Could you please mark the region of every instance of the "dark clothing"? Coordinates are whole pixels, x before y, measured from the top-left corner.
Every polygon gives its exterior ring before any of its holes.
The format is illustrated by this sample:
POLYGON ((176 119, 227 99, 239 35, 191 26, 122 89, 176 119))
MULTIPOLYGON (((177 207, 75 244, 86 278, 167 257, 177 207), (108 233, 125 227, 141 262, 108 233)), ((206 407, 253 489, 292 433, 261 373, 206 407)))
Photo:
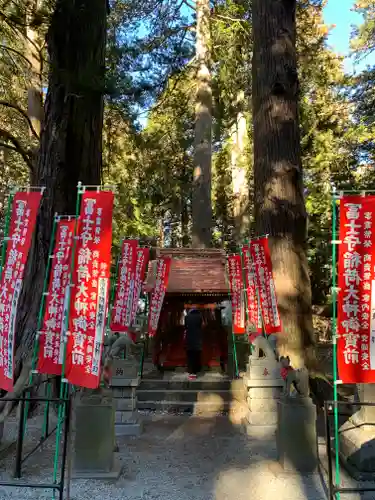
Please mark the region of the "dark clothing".
POLYGON ((187 363, 188 373, 196 375, 197 374, 201 371, 201 350, 192 350, 188 349, 187 352, 187 363))
POLYGON ((202 350, 202 327, 203 321, 202 316, 199 310, 191 310, 185 318, 186 338, 186 350, 195 350, 199 351, 202 350))

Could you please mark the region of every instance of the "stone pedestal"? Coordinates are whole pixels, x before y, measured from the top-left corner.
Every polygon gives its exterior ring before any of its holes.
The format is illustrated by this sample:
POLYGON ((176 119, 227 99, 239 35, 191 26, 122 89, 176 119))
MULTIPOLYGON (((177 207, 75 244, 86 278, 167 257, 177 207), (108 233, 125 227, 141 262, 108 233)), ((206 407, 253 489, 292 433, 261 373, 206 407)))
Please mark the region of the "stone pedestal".
POLYGON ((108 479, 115 479, 119 477, 121 469, 116 462, 114 454, 115 443, 114 424, 115 415, 112 394, 110 390, 101 389, 92 393, 86 392, 79 393, 75 400, 75 428, 73 472, 73 476, 77 478, 108 479))
POLYGON ((315 406, 310 398, 283 398, 278 401, 277 444, 278 460, 284 472, 291 473, 297 472, 309 474, 317 471, 318 461, 317 441, 316 432, 316 420, 317 414, 315 406))
POLYGON ((247 392, 247 401, 249 409, 248 418, 249 425, 268 426, 272 426, 276 431, 277 419, 277 403, 283 388, 284 383, 280 375, 280 367, 274 351, 268 341, 263 337, 257 337, 254 342, 254 352, 249 358, 246 374, 244 378, 244 382, 247 392))
MULTIPOLYGON (((375 402, 375 384, 360 384, 358 387, 359 410, 339 428, 339 447, 341 458, 349 473, 357 480, 373 480, 375 469, 375 407, 365 406, 360 406, 360 402, 375 402)), ((334 431, 332 427, 332 435, 334 431)))
POLYGON ((142 430, 142 422, 139 417, 136 410, 137 404, 136 390, 140 382, 138 375, 138 364, 136 360, 125 360, 117 359, 113 361, 111 384, 113 392, 113 396, 115 401, 115 432, 116 436, 137 436, 141 434, 142 430))

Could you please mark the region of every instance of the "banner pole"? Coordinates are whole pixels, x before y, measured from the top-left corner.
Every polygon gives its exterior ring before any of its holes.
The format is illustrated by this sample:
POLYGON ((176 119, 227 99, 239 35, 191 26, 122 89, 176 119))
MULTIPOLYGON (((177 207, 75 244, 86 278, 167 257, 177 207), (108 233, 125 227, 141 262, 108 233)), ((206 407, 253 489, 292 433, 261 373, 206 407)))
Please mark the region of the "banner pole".
POLYGON ((245 274, 244 269, 243 248, 242 245, 239 245, 239 250, 241 261, 241 270, 244 288, 243 289, 243 299, 245 302, 244 306, 246 319, 246 332, 249 320, 248 302, 247 291, 246 272, 245 274))
POLYGON ((1 256, 0 271, 0 280, 1 282, 3 268, 4 266, 6 255, 7 243, 7 239, 9 235, 11 214, 13 201, 15 192, 12 188, 8 196, 8 201, 5 220, 4 232, 3 236, 1 256))
MULTIPOLYGON (((52 231, 48 254, 48 258, 45 271, 42 291, 42 295, 39 310, 37 322, 37 326, 33 349, 31 368, 31 371, 29 375, 29 385, 31 385, 33 380, 33 375, 37 373, 36 369, 36 365, 38 357, 40 331, 41 331, 44 314, 46 299, 47 289, 49 282, 50 273, 51 267, 51 262, 53 258, 53 253, 55 244, 55 240, 57 224, 57 215, 56 213, 53 220, 52 231)), ((24 432, 26 432, 26 426, 28 417, 29 401, 26 401, 25 405, 24 426, 24 432)))
MULTIPOLYGON (((246 320, 246 329, 245 329, 247 336, 247 341, 250 347, 250 354, 252 354, 253 349, 252 344, 253 343, 249 342, 249 337, 248 333, 249 329, 249 320, 248 299, 247 282, 246 278, 246 274, 244 271, 245 264, 244 266, 243 245, 239 245, 240 256, 241 260, 241 269, 244 288, 243 289, 243 295, 244 305, 246 320)), ((245 239, 245 243, 246 245, 246 241, 245 239)))
MULTIPOLYGON (((232 343, 233 357, 235 374, 235 378, 238 378, 239 374, 238 365, 237 354, 236 350, 235 337, 233 325, 233 311, 232 311, 231 332, 232 343)), ((226 260, 226 274, 225 272, 226 280, 227 284, 230 297, 231 297, 231 289, 229 280, 228 275, 229 275, 228 268, 228 257, 226 260)), ((232 306, 232 300, 231 302, 231 308, 232 306)), ((242 263, 241 266, 242 268, 242 263)))
MULTIPOLYGON (((76 203, 74 231, 72 253, 71 258, 70 275, 68 287, 68 301, 66 313, 64 320, 65 320, 65 335, 63 351, 63 358, 61 375, 60 396, 58 415, 58 420, 56 436, 56 443, 54 461, 53 482, 56 482, 59 462, 59 448, 62 426, 62 422, 64 419, 65 409, 65 405, 61 400, 68 397, 69 386, 67 380, 65 380, 65 373, 69 324, 70 307, 72 283, 74 270, 75 255, 77 244, 77 236, 78 228, 81 197, 84 190, 81 182, 78 182, 77 187, 77 196, 76 203)), ((55 497, 55 489, 53 492, 53 500, 55 497)))
MULTIPOLYGON (((336 243, 336 232, 337 234, 336 226, 337 222, 336 209, 336 205, 337 199, 335 195, 335 188, 334 190, 332 200, 332 330, 333 352, 333 371, 334 385, 333 389, 334 409, 334 431, 335 453, 335 485, 337 488, 340 484, 340 470, 339 447, 339 427, 338 410, 337 371, 337 273, 336 264, 337 260, 336 243)), ((339 500, 340 500, 340 493, 338 491, 334 496, 339 500)))
MULTIPOLYGON (((257 283, 257 281, 255 278, 255 264, 252 257, 251 252, 249 252, 249 257, 251 261, 252 266, 254 283, 256 292, 257 300, 257 310, 258 316, 257 320, 258 320, 260 315, 262 326, 263 336, 267 338, 267 336, 264 319, 263 317, 260 299, 259 291, 257 283)), ((250 239, 248 243, 250 249, 252 239, 251 239, 250 239)), ((257 239, 262 238, 260 237, 255 237, 257 238, 253 238, 253 239, 257 239)), ((263 237, 267 237, 268 239, 268 235, 261 236, 263 237)))
POLYGON ((107 323, 107 332, 111 331, 110 330, 110 324, 112 311, 114 303, 116 288, 118 275, 119 265, 121 259, 122 253, 122 247, 124 239, 123 237, 120 242, 120 252, 117 257, 116 262, 114 279, 113 279, 111 287, 111 292, 109 302, 108 312, 107 323))

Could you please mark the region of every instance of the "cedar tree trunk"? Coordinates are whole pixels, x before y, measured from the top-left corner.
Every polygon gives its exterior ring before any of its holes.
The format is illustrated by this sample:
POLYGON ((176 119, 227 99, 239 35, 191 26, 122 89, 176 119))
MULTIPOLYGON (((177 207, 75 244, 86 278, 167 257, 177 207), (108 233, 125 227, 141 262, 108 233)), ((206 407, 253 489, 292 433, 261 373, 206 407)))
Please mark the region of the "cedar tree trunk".
POLYGON ((196 33, 196 57, 198 66, 195 128, 194 161, 192 204, 192 239, 193 247, 202 248, 211 246, 212 213, 211 198, 211 170, 212 148, 212 99, 211 78, 209 66, 210 60, 210 0, 196 0, 196 9, 197 22, 196 33))
POLYGON ((35 335, 52 225, 54 214, 75 214, 75 210, 78 180, 88 184, 100 184, 102 157, 101 147, 102 137, 106 26, 106 0, 57 0, 52 18, 47 38, 50 69, 44 119, 41 134, 41 143, 37 165, 32 184, 46 187, 38 219, 34 240, 27 264, 25 278, 19 305, 16 332, 16 377, 23 365, 22 375, 17 382, 14 393, 17 394, 28 377, 29 362, 35 335))
POLYGON ((299 87, 296 57, 296 0, 253 0, 253 60, 252 71, 253 93, 255 227, 258 235, 269 234, 269 238, 277 296, 284 333, 278 337, 280 352, 290 354, 292 365, 296 368, 308 363, 314 356, 314 338, 312 324, 311 299, 311 289, 306 252, 307 216, 304 201, 298 110, 298 95, 299 87))

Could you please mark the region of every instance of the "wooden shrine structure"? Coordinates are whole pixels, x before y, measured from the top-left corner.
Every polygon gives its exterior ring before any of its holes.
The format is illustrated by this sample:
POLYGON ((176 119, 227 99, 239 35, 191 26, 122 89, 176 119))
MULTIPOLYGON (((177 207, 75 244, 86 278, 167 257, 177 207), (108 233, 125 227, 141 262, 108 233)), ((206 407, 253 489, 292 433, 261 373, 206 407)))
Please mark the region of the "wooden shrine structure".
POLYGON ((165 368, 171 368, 186 366, 186 359, 184 333, 184 316, 186 311, 193 306, 201 310, 204 322, 203 329, 203 339, 202 362, 203 367, 220 366, 220 359, 226 364, 228 355, 228 333, 221 320, 221 303, 230 298, 229 290, 226 276, 226 255, 224 250, 216 249, 165 248, 155 249, 154 258, 150 263, 145 285, 145 291, 152 292, 156 277, 156 263, 158 258, 167 256, 172 258, 168 284, 159 321, 158 328, 153 344, 153 360, 155 365, 165 368))

